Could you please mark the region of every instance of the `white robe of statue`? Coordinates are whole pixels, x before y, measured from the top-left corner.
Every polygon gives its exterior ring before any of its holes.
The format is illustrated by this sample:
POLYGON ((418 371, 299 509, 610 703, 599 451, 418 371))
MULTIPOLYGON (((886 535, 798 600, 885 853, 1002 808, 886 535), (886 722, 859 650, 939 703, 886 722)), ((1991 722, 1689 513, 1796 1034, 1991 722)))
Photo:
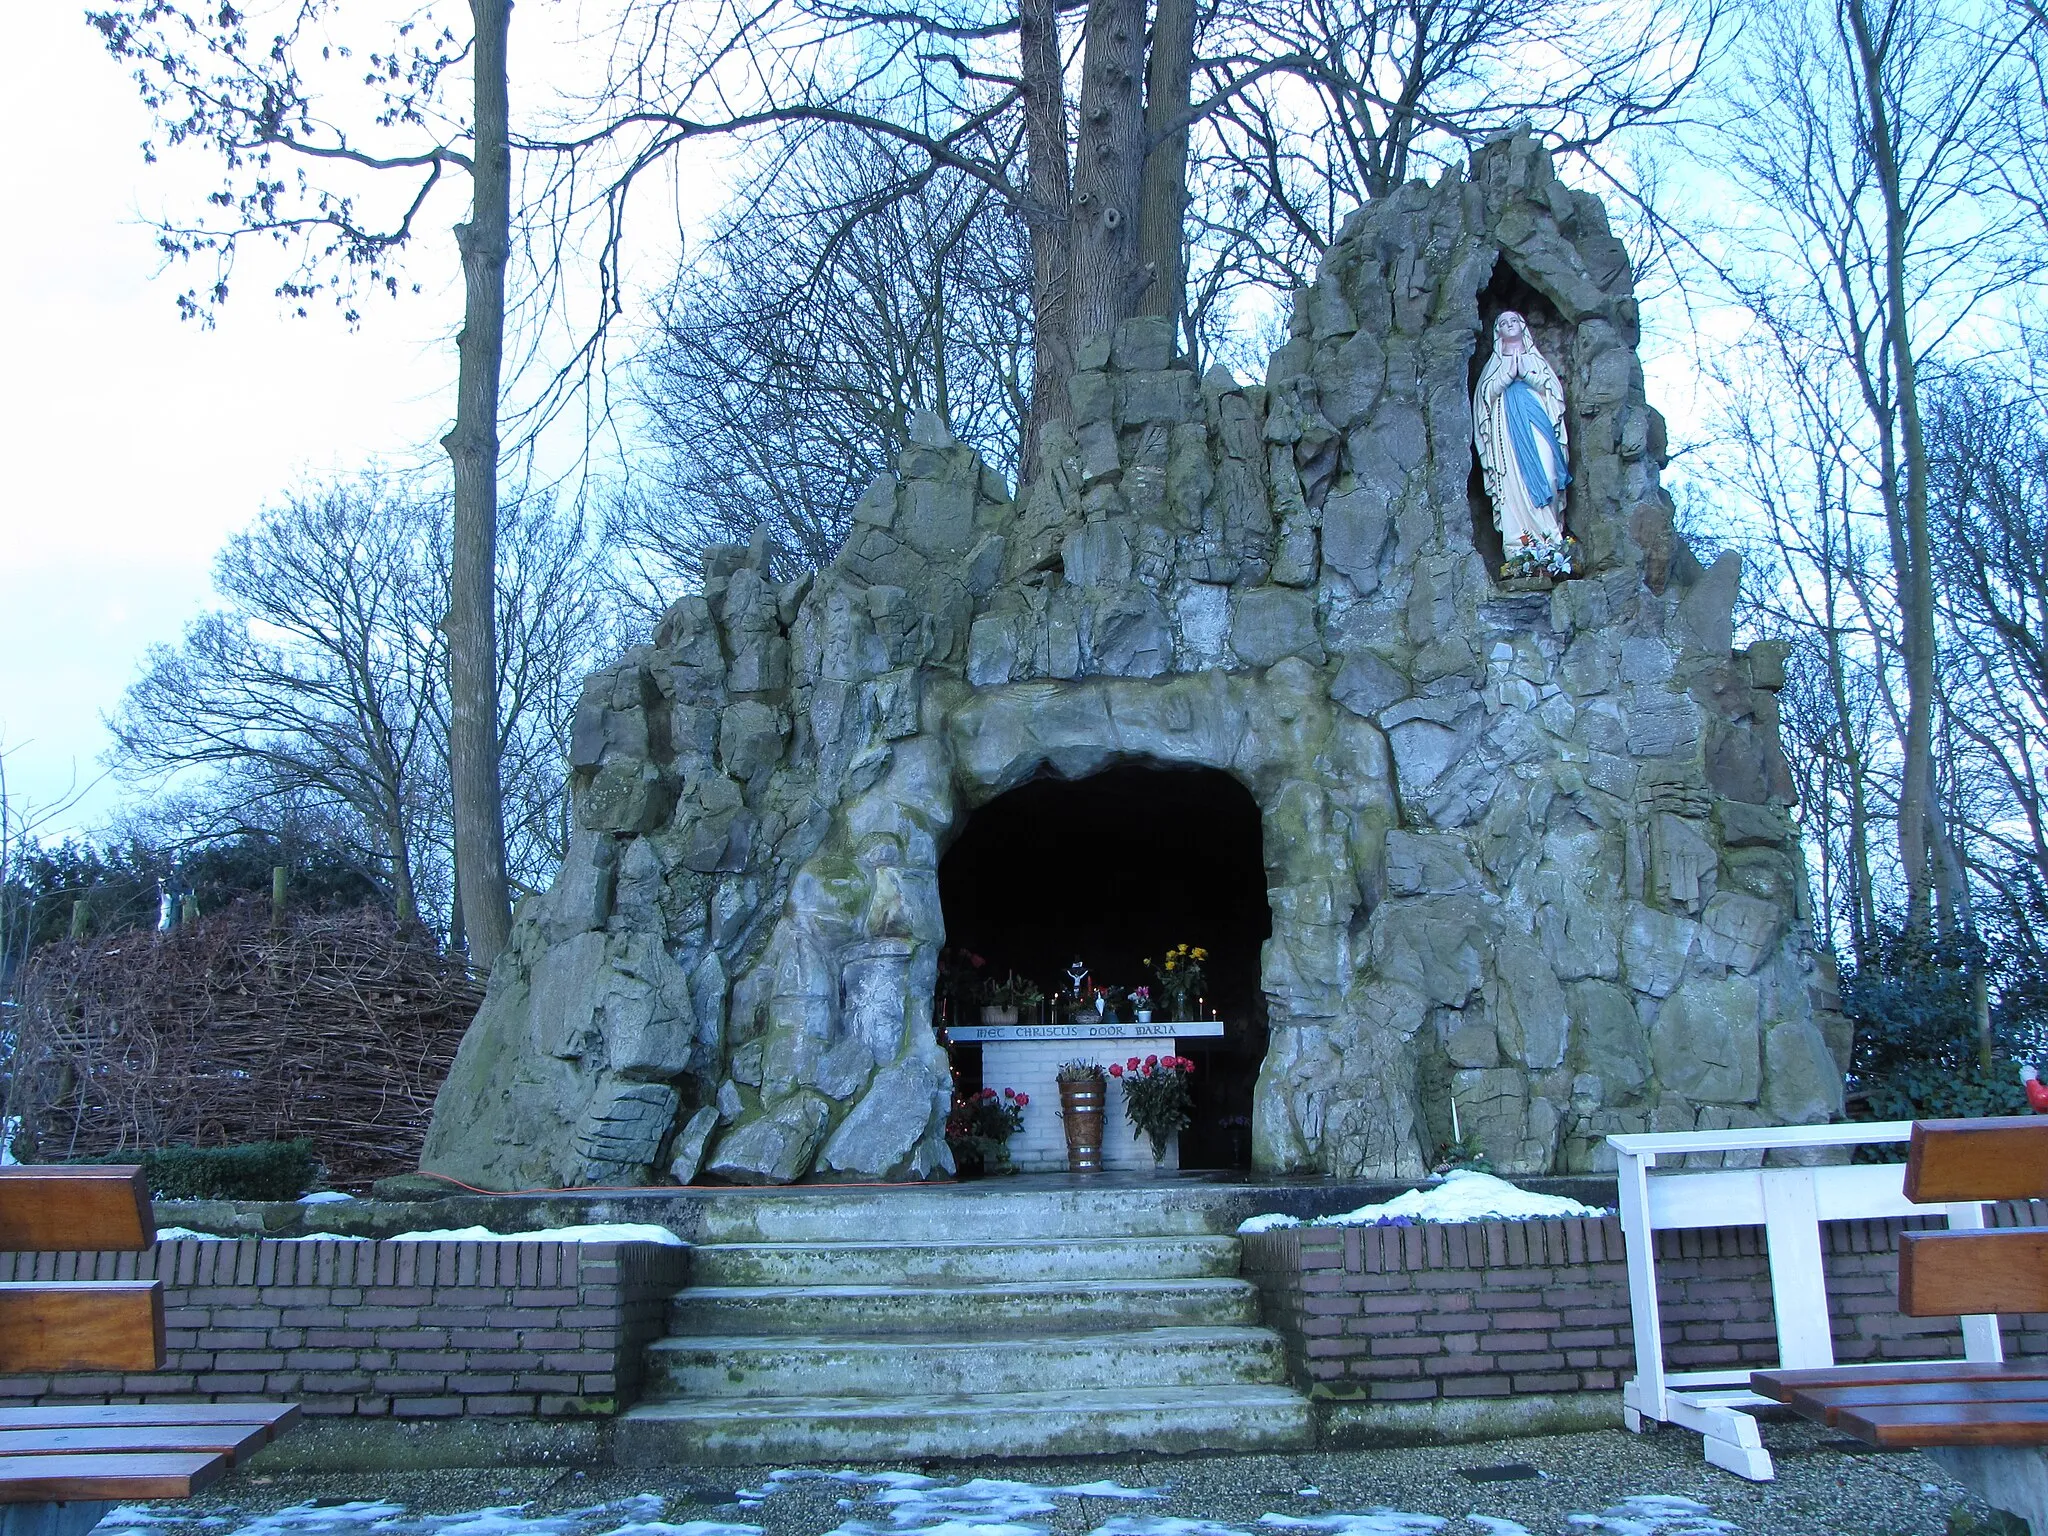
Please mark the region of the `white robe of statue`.
POLYGON ((1563 535, 1562 517, 1569 474, 1564 393, 1556 374, 1537 348, 1522 314, 1504 310, 1493 325, 1494 353, 1483 368, 1473 399, 1474 437, 1486 489, 1505 548, 1511 554, 1524 538, 1554 542, 1563 535), (1509 391, 1519 381, 1533 394, 1536 411, 1525 392, 1516 411, 1509 391), (1519 423, 1522 440, 1518 446, 1512 433, 1519 423))

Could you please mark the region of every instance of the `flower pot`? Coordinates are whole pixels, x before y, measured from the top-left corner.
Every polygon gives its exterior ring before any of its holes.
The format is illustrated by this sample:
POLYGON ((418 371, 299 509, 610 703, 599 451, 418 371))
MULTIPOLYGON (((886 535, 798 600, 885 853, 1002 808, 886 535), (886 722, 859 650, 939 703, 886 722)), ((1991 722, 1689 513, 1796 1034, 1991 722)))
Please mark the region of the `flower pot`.
POLYGON ((1106 1088, 1102 1083, 1063 1083, 1059 1084, 1062 1106, 1061 1113, 1067 1149, 1069 1171, 1094 1172, 1102 1169, 1102 1149, 1106 1088))
POLYGON ((1136 1022, 1143 1024, 1151 1022, 1153 1016, 1151 1010, 1147 1009, 1141 1009, 1136 1011, 1136 1022))
POLYGON ((991 1005, 982 1006, 980 1015, 981 1023, 985 1025, 1015 1025, 1018 1021, 1018 1008, 1014 1005, 991 1005))

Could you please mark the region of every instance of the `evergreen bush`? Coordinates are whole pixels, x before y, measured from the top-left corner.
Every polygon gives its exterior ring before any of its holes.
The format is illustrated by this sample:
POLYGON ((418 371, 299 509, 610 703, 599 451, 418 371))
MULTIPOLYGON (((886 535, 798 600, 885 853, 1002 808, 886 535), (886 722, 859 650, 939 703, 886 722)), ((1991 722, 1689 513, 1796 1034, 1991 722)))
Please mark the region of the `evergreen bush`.
MULTIPOLYGON (((210 1199, 262 1201, 295 1200, 310 1188, 319 1173, 312 1140, 301 1138, 223 1147, 176 1146, 147 1152, 131 1159, 141 1164, 153 1198, 171 1200, 210 1199)), ((131 1160, 118 1155, 106 1160, 115 1162, 131 1160)))

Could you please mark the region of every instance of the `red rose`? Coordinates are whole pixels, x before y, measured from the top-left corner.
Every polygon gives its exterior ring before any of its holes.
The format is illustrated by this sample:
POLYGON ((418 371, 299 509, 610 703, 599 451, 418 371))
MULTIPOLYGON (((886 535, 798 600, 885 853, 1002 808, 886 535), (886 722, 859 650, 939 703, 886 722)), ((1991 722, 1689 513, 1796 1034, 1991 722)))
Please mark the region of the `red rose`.
POLYGON ((1157 1066, 1160 1059, 1156 1054, 1147 1056, 1145 1064, 1148 1068, 1157 1066))
POLYGON ((1005 1087, 1002 1091, 1003 1097, 1007 1099, 1017 1097, 1012 1089, 1005 1087))
POLYGON ((1113 1063, 1108 1069, 1109 1075, 1116 1078, 1121 1078, 1124 1074, 1124 1067, 1113 1063))
POLYGON ((1014 1096, 1016 1104, 1021 1107, 1028 1105, 1029 1101, 1028 1093, 1018 1093, 1014 1096))
POLYGON ((1128 1069, 1135 1070, 1139 1068, 1142 1064, 1140 1058, 1136 1056, 1131 1056, 1126 1063, 1128 1069))

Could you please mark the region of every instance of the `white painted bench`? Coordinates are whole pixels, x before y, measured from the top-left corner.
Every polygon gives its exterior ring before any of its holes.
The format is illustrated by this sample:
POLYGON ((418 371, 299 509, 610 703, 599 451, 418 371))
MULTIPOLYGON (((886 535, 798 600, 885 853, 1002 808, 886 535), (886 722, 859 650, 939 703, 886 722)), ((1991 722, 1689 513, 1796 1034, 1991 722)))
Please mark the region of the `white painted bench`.
MULTIPOLYGON (((1911 1121, 1609 1136, 1618 1158, 1620 1216, 1626 1238, 1636 1373, 1623 1387, 1624 1423, 1638 1433, 1651 1423, 1671 1423, 1701 1433, 1706 1460, 1750 1480, 1770 1480, 1775 1472, 1748 1409, 1774 1403, 1750 1388, 1751 1367, 1676 1372, 1666 1367, 1657 1284, 1656 1232, 1755 1225, 1764 1227, 1780 1370, 1809 1370, 1835 1367, 1823 1262, 1820 1222, 1945 1215, 1952 1230, 1984 1226, 1982 1202, 1921 1206, 1905 1199, 1903 1163, 1654 1172, 1660 1157, 1677 1163, 1689 1155, 1838 1149, 1909 1142, 1911 1121)), ((2003 1360, 1996 1316, 1963 1317, 1965 1360, 1990 1363, 2003 1360)))

